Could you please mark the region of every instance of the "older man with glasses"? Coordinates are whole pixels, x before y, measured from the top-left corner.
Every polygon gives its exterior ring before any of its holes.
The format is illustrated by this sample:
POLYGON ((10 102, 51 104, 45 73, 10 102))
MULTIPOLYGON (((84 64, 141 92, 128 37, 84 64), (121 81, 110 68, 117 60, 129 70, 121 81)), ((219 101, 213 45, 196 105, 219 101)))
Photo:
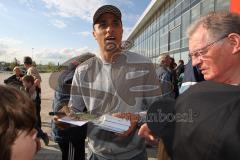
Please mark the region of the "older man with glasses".
MULTIPOLYGON (((188 31, 190 58, 191 56, 193 66, 198 66, 207 81, 199 83, 191 87, 178 98, 176 103, 166 100, 162 100, 154 103, 149 109, 148 114, 158 113, 158 110, 176 113, 173 117, 175 121, 174 125, 168 121, 161 122, 155 121, 144 124, 139 131, 139 135, 151 140, 155 140, 155 135, 162 138, 168 152, 173 159, 178 160, 192 159, 197 160, 217 160, 240 159, 240 132, 239 128, 240 124, 240 70, 240 15, 234 13, 224 12, 213 12, 201 18, 191 25, 188 31)), ((169 115, 169 113, 164 113, 164 115, 169 115)))
POLYGON ((237 68, 240 68, 240 20, 239 15, 235 14, 227 13, 212 13, 194 23, 189 30, 189 48, 190 54, 192 61, 193 66, 198 66, 204 76, 205 80, 211 80, 222 83, 231 84, 240 84, 240 72, 237 71, 237 68))

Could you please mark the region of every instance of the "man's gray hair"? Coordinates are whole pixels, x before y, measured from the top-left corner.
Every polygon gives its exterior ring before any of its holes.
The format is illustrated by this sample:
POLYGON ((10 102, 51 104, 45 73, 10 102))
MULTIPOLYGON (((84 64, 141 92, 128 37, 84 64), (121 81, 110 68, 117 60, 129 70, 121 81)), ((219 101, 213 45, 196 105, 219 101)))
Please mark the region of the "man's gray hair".
POLYGON ((213 37, 213 38, 217 38, 221 37, 226 36, 231 33, 236 33, 240 35, 240 15, 236 13, 224 12, 210 12, 210 13, 202 17, 194 22, 188 29, 187 35, 189 39, 201 25, 203 27, 207 30, 208 30, 209 35, 213 37))

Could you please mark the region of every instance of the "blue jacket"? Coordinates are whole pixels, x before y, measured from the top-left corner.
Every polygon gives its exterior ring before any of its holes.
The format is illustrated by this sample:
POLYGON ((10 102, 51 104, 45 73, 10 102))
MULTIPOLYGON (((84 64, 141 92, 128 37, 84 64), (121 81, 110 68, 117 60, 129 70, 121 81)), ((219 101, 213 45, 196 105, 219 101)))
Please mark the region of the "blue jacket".
POLYGON ((183 82, 182 82, 180 90, 179 89, 180 94, 187 90, 189 87, 197 83, 198 82, 204 81, 204 79, 203 75, 199 69, 197 68, 199 67, 193 67, 192 64, 192 60, 188 60, 190 61, 186 64, 184 73, 183 82))

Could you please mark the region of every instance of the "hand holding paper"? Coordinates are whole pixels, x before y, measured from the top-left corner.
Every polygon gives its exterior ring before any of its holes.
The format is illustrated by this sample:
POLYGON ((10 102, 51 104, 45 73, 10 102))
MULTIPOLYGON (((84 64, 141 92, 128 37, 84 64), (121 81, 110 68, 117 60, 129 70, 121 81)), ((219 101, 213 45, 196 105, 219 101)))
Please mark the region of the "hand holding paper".
POLYGON ((135 128, 134 125, 131 125, 131 122, 126 115, 129 115, 129 113, 125 114, 122 113, 114 114, 114 116, 108 115, 107 114, 102 116, 98 118, 96 116, 88 114, 89 113, 83 113, 72 116, 67 116, 63 117, 60 119, 58 121, 66 123, 73 125, 81 126, 87 123, 88 122, 93 122, 93 123, 95 126, 108 131, 118 133, 122 136, 127 132, 127 134, 132 132, 132 128, 135 128), (117 117, 118 116, 120 117, 117 117))
POLYGON ((94 124, 102 129, 113 132, 118 133, 123 133, 128 130, 131 124, 129 120, 121 118, 116 117, 109 115, 104 115, 100 117, 98 121, 94 122, 96 123, 94 124))
POLYGON ((68 115, 69 115, 70 112, 68 107, 67 106, 63 106, 59 111, 60 112, 49 112, 49 115, 53 115, 54 117, 53 116, 53 121, 58 128, 63 130, 71 127, 72 126, 66 123, 61 122, 60 119, 68 115))
POLYGON ((124 131, 123 133, 119 134, 118 135, 122 137, 125 137, 132 133, 135 129, 137 125, 138 119, 139 121, 139 116, 138 114, 130 113, 117 113, 113 114, 113 116, 123 119, 125 119, 131 122, 130 123, 128 130, 124 131))
POLYGON ((66 123, 63 123, 61 120, 62 118, 67 117, 65 113, 65 115, 63 114, 56 114, 55 116, 54 114, 53 121, 58 128, 62 130, 66 129, 71 127, 72 126, 66 123))

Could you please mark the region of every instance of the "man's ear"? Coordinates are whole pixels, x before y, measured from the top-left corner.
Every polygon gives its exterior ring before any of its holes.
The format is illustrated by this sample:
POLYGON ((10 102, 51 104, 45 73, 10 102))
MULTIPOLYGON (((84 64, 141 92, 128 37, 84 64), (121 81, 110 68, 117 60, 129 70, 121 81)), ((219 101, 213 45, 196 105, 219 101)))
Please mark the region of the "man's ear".
POLYGON ((228 38, 230 42, 230 44, 233 48, 232 49, 232 54, 235 54, 240 53, 240 35, 236 33, 232 33, 228 35, 228 38))
POLYGON ((96 40, 96 36, 95 29, 93 27, 93 32, 92 33, 95 40, 96 40))
POLYGON ((96 34, 95 25, 93 25, 93 29, 92 33, 95 40, 96 40, 96 34))
POLYGON ((122 29, 122 36, 124 32, 123 26, 122 29))

